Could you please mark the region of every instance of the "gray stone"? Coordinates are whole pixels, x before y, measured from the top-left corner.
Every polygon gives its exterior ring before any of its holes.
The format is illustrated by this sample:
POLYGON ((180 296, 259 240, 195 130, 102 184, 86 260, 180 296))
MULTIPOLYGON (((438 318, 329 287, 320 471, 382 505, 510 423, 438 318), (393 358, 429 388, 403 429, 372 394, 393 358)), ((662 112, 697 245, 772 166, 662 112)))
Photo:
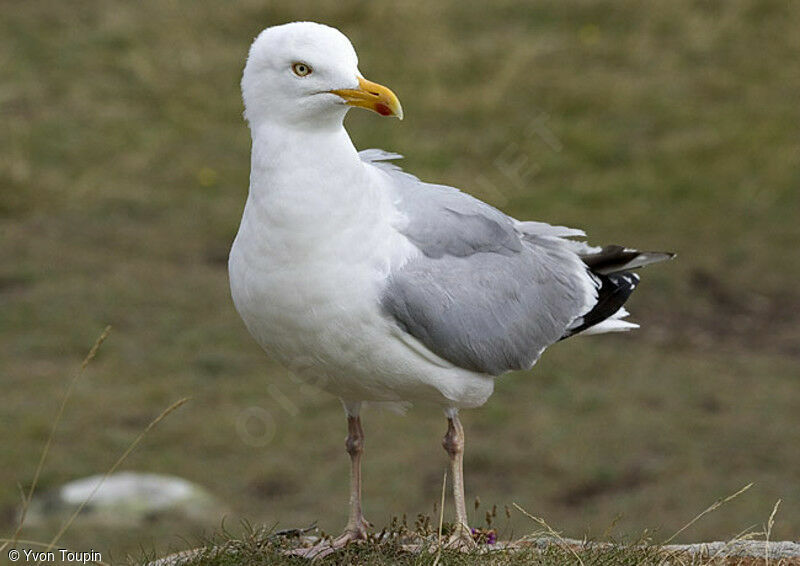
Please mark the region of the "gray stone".
POLYGON ((109 476, 103 480, 103 475, 91 476, 70 482, 57 489, 34 498, 28 513, 26 524, 40 524, 55 519, 60 520, 69 516, 83 503, 88 500, 78 518, 82 521, 96 522, 109 525, 134 525, 164 516, 179 517, 202 523, 217 522, 222 512, 220 504, 206 489, 179 477, 149 473, 121 472, 109 476))

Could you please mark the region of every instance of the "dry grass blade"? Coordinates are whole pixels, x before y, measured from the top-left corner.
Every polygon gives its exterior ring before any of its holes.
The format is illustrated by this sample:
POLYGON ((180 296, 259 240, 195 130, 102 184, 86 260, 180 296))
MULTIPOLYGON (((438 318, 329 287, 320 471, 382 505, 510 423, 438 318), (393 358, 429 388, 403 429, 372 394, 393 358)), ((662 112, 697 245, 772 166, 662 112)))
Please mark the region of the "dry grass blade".
POLYGON ((147 425, 147 426, 128 447, 110 468, 106 472, 88 496, 78 507, 68 519, 47 546, 47 551, 51 550, 69 528, 78 515, 93 497, 106 480, 125 460, 151 430, 170 414, 187 402, 189 398, 182 398, 168 407, 157 417, 147 425))
POLYGON ((446 484, 447 472, 445 471, 443 475, 443 480, 439 514, 439 515, 437 546, 438 544, 437 555, 432 566, 437 566, 441 557, 442 547, 442 541, 443 519, 446 490, 446 484))
POLYGON ((581 566, 585 566, 582 560, 575 550, 565 541, 561 535, 557 532, 542 518, 533 516, 516 503, 512 503, 513 506, 527 517, 539 524, 552 536, 558 540, 562 548, 570 552, 581 566))
POLYGON ((769 566, 769 541, 772 529, 774 525, 774 519, 782 500, 778 499, 775 504, 768 520, 767 525, 765 531, 765 566, 769 566))
POLYGON ((715 510, 726 503, 734 499, 752 487, 753 483, 749 483, 734 494, 718 500, 702 512, 696 516, 690 521, 662 543, 664 545, 668 544, 683 532, 690 527, 705 515, 715 510))
POLYGON ((85 371, 88 365, 95 357, 100 347, 112 330, 109 324, 103 331, 92 346, 82 362, 80 368, 71 381, 61 401, 37 465, 32 482, 27 494, 22 493, 22 507, 18 526, 10 539, 6 539, 0 547, 0 553, 10 544, 15 545, 24 524, 30 503, 36 488, 45 462, 49 453, 54 436, 63 414, 66 405, 73 392, 75 384, 85 371))
POLYGON ((751 525, 741 531, 733 537, 723 546, 712 555, 710 559, 711 562, 723 555, 723 553, 735 543, 741 541, 747 541, 763 534, 759 532, 753 532, 752 530, 756 525, 751 525))

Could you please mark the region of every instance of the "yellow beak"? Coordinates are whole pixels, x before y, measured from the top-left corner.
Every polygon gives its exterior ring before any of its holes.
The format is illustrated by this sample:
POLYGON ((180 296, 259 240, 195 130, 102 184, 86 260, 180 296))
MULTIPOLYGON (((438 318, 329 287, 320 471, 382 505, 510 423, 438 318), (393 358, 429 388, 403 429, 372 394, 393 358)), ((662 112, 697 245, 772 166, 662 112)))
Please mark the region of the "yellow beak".
POLYGON ((403 118, 403 112, 402 107, 397 97, 391 90, 386 87, 359 77, 359 88, 355 89, 343 89, 331 90, 330 92, 339 96, 344 100, 347 105, 369 109, 383 116, 394 116, 402 120, 403 118))

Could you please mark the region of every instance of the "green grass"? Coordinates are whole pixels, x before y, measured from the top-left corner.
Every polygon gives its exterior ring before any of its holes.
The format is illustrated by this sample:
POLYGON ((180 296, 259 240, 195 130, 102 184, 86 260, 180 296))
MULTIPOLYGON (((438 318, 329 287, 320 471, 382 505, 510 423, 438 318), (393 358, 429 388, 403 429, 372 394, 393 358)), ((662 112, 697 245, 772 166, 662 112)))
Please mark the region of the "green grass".
MULTIPOLYGON (((612 564, 621 566, 654 563, 662 556, 657 547, 646 543, 620 545, 614 548, 602 548, 585 545, 569 546, 555 541, 543 548, 534 544, 516 549, 490 549, 484 545, 480 550, 464 552, 437 545, 435 537, 427 539, 420 545, 413 532, 398 530, 386 534, 381 541, 373 540, 360 544, 350 545, 323 559, 325 564, 359 564, 370 565, 435 566, 439 564, 466 566, 477 564, 499 566, 528 565, 543 566, 574 564, 612 564), (411 551, 407 546, 410 542, 416 547, 411 551)), ((218 536, 183 564, 187 566, 238 566, 284 564, 308 564, 309 560, 302 557, 287 556, 286 552, 299 546, 296 540, 267 534, 257 531, 238 538, 218 536)))
MULTIPOLYGON (((666 546, 655 543, 645 535, 636 540, 625 541, 615 540, 600 543, 590 540, 564 539, 549 528, 535 532, 512 543, 481 541, 473 550, 457 550, 448 544, 447 537, 452 525, 446 524, 441 538, 430 528, 429 519, 420 517, 413 527, 396 522, 365 541, 348 545, 328 554, 316 555, 315 563, 338 564, 436 566, 440 564, 469 566, 489 564, 496 566, 531 565, 541 566, 586 565, 603 565, 684 564, 718 566, 728 565, 749 566, 756 564, 773 564, 777 566, 800 564, 800 558, 781 555, 774 546, 766 553, 763 539, 733 540, 721 548, 690 549, 682 546, 666 546)), ((277 531, 266 528, 254 529, 246 523, 238 536, 226 531, 201 541, 191 550, 163 558, 178 566, 239 566, 279 564, 309 564, 309 557, 293 555, 298 551, 305 551, 319 537, 290 531, 277 531)), ((143 555, 134 563, 149 563, 155 556, 143 555)))
MULTIPOLYGON (((800 537, 800 430, 796 422, 800 400, 800 253, 800 107, 797 103, 800 3, 788 1, 674 2, 497 2, 489 5, 447 1, 403 3, 238 1, 222 3, 76 0, 62 3, 34 0, 5 7, 0 24, 0 358, 0 532, 12 531, 19 484, 27 488, 68 378, 102 327, 112 323, 115 331, 75 390, 42 475, 39 491, 106 469, 160 410, 182 396, 193 400, 146 438, 124 468, 180 475, 207 487, 229 506, 229 517, 285 528, 317 522, 330 533, 345 524, 348 462, 342 446, 346 427, 338 400, 297 384, 263 355, 242 326, 229 299, 225 258, 238 224, 248 184, 249 136, 243 121, 238 82, 249 43, 263 26, 296 19, 320 20, 341 28, 355 42, 364 75, 391 87, 402 100, 407 118, 401 123, 354 111, 347 124, 359 148, 381 147, 406 154, 405 167, 424 179, 454 184, 516 216, 585 228, 593 240, 677 251, 677 261, 648 269, 630 307, 642 330, 629 335, 569 340, 552 347, 532 372, 504 376, 486 407, 465 413, 467 494, 502 507, 517 502, 572 537, 600 537, 613 522, 616 536, 635 536, 648 528, 667 537, 713 500, 754 481, 754 489, 682 534, 682 541, 726 539, 768 516, 777 498, 784 499, 772 538, 800 537), (255 405, 269 413, 275 434, 266 445, 249 446, 238 431, 244 412, 255 405), (522 161, 532 168, 519 179, 501 164, 522 161)), ((365 512, 376 525, 430 510, 438 499, 445 457, 439 445, 446 424, 439 411, 417 406, 406 416, 366 410, 365 512)), ((187 539, 220 526, 220 515, 203 526, 163 520, 134 530, 75 525, 63 542, 73 548, 101 548, 105 556, 185 548, 187 539)), ((30 530, 25 536, 46 538, 53 533, 30 530)))

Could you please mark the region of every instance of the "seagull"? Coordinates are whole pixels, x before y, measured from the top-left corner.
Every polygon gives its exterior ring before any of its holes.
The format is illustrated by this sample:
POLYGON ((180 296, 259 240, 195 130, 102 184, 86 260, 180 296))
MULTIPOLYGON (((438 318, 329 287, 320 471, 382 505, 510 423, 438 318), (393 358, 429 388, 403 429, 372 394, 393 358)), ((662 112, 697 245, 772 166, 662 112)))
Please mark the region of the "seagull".
POLYGON ((340 398, 347 417, 346 450, 351 460, 349 519, 342 535, 329 543, 328 550, 367 538, 370 525, 362 514, 360 465, 365 443, 359 412, 364 402, 395 404, 421 403, 442 407, 448 422, 442 444, 448 456, 456 519, 452 543, 461 549, 474 546, 466 511, 463 470, 464 434, 458 411, 483 405, 492 394, 496 378, 509 371, 530 369, 548 346, 571 336, 635 329, 623 306, 640 280, 631 270, 673 257, 670 253, 639 251, 621 246, 591 246, 579 239, 584 231, 540 222, 518 220, 453 187, 426 183, 395 165, 399 154, 373 149, 358 152, 342 123, 349 108, 356 107, 403 119, 403 109, 391 89, 363 78, 352 43, 337 29, 313 22, 295 22, 264 29, 252 43, 241 81, 245 117, 252 135, 250 186, 241 222, 228 259, 232 299, 248 330, 268 355, 302 378, 340 398))

